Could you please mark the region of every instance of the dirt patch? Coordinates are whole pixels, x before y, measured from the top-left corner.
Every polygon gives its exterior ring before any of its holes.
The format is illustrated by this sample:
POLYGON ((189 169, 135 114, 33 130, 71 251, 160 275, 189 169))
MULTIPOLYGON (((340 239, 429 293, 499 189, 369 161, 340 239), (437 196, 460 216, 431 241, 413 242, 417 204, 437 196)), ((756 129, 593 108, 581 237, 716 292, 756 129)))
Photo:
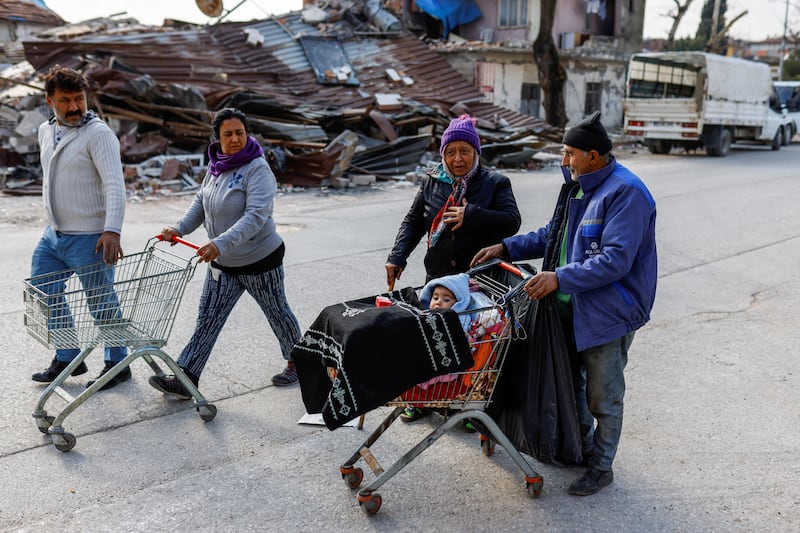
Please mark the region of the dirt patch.
POLYGON ((5 225, 11 225, 23 227, 35 227, 44 225, 44 210, 41 197, 37 196, 12 196, 0 194, 0 224, 5 225))
MULTIPOLYGON (((376 193, 380 193, 379 187, 373 190, 363 189, 344 192, 311 189, 278 194, 275 201, 275 213, 295 214, 338 205, 366 200, 376 193)), ((153 220, 168 221, 177 221, 191 204, 195 194, 188 195, 129 197, 126 204, 125 223, 153 220)), ((0 193, 0 225, 8 225, 16 227, 44 227, 46 223, 43 204, 41 196, 13 196, 0 193)), ((290 232, 302 230, 303 224, 279 224, 278 232, 290 232)))

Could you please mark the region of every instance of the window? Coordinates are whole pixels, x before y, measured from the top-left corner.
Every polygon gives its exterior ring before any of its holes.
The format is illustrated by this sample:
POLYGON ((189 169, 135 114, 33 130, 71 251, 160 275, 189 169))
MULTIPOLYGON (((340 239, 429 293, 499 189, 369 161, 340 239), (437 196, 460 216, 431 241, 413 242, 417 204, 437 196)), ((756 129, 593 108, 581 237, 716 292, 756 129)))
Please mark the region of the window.
POLYGON ((690 98, 694 93, 697 82, 697 69, 692 66, 633 60, 629 67, 628 96, 636 98, 690 98))
POLYGON ((475 83, 477 88, 491 99, 495 84, 495 76, 496 64, 487 62, 475 62, 475 83))
POLYGON ((531 116, 539 118, 539 110, 541 99, 541 90, 539 84, 526 83, 522 83, 521 90, 521 95, 520 112, 531 116))
POLYGON ((586 82, 585 89, 585 93, 584 114, 589 115, 595 111, 601 109, 601 105, 602 83, 596 82, 586 82))
POLYGON ((528 0, 500 0, 500 14, 498 24, 499 27, 506 27, 527 26, 528 22, 527 12, 528 10, 528 0))

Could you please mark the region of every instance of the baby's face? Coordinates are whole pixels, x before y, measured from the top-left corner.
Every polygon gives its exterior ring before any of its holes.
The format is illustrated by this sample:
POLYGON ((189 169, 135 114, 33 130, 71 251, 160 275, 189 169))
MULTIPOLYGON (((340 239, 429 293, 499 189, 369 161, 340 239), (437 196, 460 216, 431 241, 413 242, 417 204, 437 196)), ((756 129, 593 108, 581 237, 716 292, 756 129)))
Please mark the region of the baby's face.
POLYGON ((438 286, 434 288, 431 298, 429 309, 451 309, 456 302, 456 297, 450 290, 442 286, 438 286))

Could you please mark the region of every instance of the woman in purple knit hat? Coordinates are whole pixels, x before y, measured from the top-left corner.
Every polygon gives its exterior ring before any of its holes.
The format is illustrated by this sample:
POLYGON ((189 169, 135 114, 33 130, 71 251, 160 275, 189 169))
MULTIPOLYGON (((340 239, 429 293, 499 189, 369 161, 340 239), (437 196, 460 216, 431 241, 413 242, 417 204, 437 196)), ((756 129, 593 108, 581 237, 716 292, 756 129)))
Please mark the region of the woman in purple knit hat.
MULTIPOLYGON (((496 172, 482 167, 480 163, 481 146, 473 118, 465 114, 452 120, 442 135, 440 153, 443 161, 425 176, 411 207, 402 222, 385 266, 387 283, 391 288, 403 272, 409 256, 423 237, 427 233, 427 249, 424 260, 427 281, 449 275, 466 272, 474 255, 482 248, 516 234, 522 222, 509 178, 496 172)), ((408 422, 429 414, 429 410, 409 407, 401 416, 401 420, 408 422)))
POLYGON ((425 257, 426 280, 467 271, 474 255, 483 247, 515 234, 520 228, 521 218, 509 180, 506 176, 482 167, 480 163, 481 145, 473 118, 467 115, 452 120, 442 136, 440 153, 443 161, 425 176, 410 209, 403 220, 385 266, 388 286, 393 286, 404 270, 409 256, 423 237, 427 233, 427 249, 425 257))

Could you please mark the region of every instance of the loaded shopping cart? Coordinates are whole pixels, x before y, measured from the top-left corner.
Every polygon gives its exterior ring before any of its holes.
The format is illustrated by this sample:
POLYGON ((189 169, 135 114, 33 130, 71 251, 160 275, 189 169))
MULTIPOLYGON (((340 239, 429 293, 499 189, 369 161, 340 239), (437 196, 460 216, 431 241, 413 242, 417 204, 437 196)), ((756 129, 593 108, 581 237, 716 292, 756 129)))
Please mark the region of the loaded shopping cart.
MULTIPOLYGON (((216 415, 216 407, 207 401, 177 365, 161 348, 166 344, 187 284, 192 277, 197 263, 197 255, 186 258, 171 252, 159 236, 149 240, 143 252, 125 256, 113 268, 102 263, 33 277, 24 280, 24 323, 29 334, 51 349, 80 349, 79 353, 41 394, 33 416, 41 433, 50 434, 56 448, 61 451, 70 451, 77 444, 75 435, 64 430, 63 423, 68 416, 137 358, 142 357, 157 375, 165 374, 154 358, 161 359, 192 395, 199 415, 205 421, 211 421, 216 415), (61 386, 93 349, 102 345, 108 347, 129 347, 128 355, 91 385, 74 397, 61 386), (67 403, 55 416, 50 415, 45 407, 54 393, 67 403)), ((175 237, 175 242, 197 249, 198 245, 175 237)))
POLYGON ((519 322, 532 303, 523 290, 524 283, 532 274, 528 268, 494 260, 467 272, 479 291, 473 293, 473 301, 481 304, 462 313, 419 310, 408 303, 413 299, 399 290, 379 296, 375 303, 391 299, 392 305, 378 309, 360 300, 330 306, 324 310, 292 352, 299 374, 303 400, 310 412, 322 412, 326 424, 331 430, 360 415, 375 407, 376 391, 385 391, 401 382, 400 374, 435 363, 441 371, 442 363, 458 368, 451 372, 440 372, 425 381, 412 381, 381 403, 394 409, 344 463, 339 469, 346 485, 353 489, 361 487, 365 471, 356 465, 362 458, 377 477, 358 491, 357 500, 367 514, 376 514, 383 500, 376 491, 436 441, 449 429, 467 420, 479 429, 483 453, 490 457, 499 443, 524 473, 527 493, 534 498, 541 493, 543 481, 485 411, 490 404, 511 342, 526 336, 519 322), (438 410, 445 417, 443 422, 385 471, 373 453, 372 447, 407 407, 438 410), (471 357, 459 367, 458 337, 471 357), (331 392, 325 396, 318 393, 328 376, 331 392), (466 335, 460 317, 468 313, 470 326, 466 335), (418 331, 427 330, 431 333, 415 344, 418 331), (453 328, 445 320, 448 314, 456 320, 453 328), (313 370, 321 365, 327 375, 313 370), (411 325, 403 330, 404 316, 411 325), (358 358, 360 347, 367 353, 358 358))

